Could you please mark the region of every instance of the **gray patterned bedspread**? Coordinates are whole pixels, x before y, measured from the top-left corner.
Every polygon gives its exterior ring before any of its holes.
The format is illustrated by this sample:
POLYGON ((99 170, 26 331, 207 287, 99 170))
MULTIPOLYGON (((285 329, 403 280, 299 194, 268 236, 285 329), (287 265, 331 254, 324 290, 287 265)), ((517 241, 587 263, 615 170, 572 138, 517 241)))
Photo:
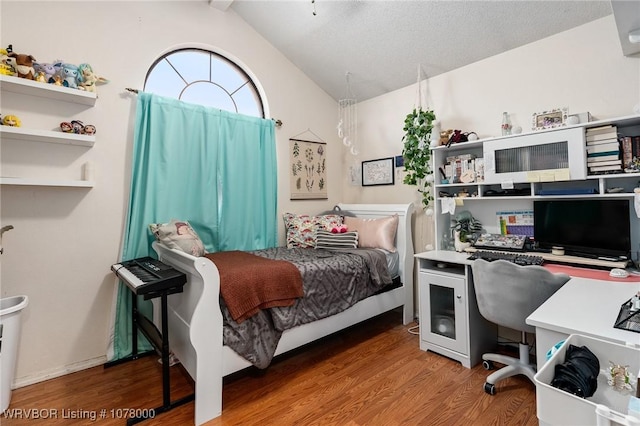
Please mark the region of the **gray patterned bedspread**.
POLYGON ((385 255, 379 251, 372 249, 341 249, 337 250, 303 249, 278 247, 250 252, 256 255, 272 259, 285 260, 292 263, 300 270, 303 281, 304 297, 297 300, 293 306, 261 310, 258 314, 239 324, 231 318, 222 298, 220 300, 224 321, 224 343, 258 368, 266 368, 271 362, 279 340, 284 330, 336 314, 345 310, 362 300, 374 294, 392 282, 387 266, 385 255))

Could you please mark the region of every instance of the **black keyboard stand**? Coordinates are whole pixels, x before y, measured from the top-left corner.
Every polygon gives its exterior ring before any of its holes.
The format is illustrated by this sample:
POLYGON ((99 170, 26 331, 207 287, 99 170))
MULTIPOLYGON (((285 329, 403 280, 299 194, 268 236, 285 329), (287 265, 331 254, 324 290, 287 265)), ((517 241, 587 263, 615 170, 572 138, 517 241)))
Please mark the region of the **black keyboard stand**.
POLYGON ((189 395, 172 402, 170 396, 170 354, 168 334, 168 303, 167 299, 170 294, 182 292, 182 285, 169 288, 158 291, 145 294, 143 299, 147 300, 158 297, 161 297, 161 313, 162 331, 160 332, 152 322, 138 311, 137 304, 137 295, 132 290, 132 354, 124 358, 117 360, 105 363, 103 368, 107 368, 146 356, 150 355, 156 352, 161 355, 162 365, 163 405, 147 411, 151 417, 136 417, 128 418, 126 424, 133 425, 156 416, 161 413, 166 412, 176 407, 195 400, 195 392, 189 395), (138 339, 138 329, 144 334, 155 349, 139 354, 137 349, 138 339))

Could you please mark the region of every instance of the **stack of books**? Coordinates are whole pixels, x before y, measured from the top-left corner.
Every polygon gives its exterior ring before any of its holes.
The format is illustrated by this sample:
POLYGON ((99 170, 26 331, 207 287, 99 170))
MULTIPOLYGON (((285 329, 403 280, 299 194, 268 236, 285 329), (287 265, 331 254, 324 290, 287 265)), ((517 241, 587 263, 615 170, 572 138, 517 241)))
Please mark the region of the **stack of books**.
POLYGON ((586 129, 587 166, 590 174, 614 173, 623 171, 620 146, 620 142, 618 138, 617 128, 614 124, 604 126, 586 129))

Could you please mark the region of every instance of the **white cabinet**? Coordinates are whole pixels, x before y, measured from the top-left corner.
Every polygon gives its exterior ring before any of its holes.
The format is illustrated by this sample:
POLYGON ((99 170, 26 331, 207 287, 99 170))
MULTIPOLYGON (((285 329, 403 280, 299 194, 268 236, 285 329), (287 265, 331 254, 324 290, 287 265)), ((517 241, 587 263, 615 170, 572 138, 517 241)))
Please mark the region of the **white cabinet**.
MULTIPOLYGON (((0 89, 4 92, 9 92, 38 98, 33 102, 41 102, 43 98, 54 103, 60 101, 92 106, 96 103, 97 95, 93 93, 34 81, 16 77, 0 75, 0 89)), ((95 135, 81 135, 48 130, 19 127, 0 126, 0 136, 3 143, 20 143, 41 142, 62 145, 69 145, 87 147, 92 147, 95 142, 95 135)), ((77 180, 32 178, 26 177, 10 177, 2 176, 0 180, 1 185, 51 186, 62 187, 91 187, 95 184, 91 181, 77 180)), ((4 105, 3 113, 7 114, 7 110, 4 105)))
POLYGON ((480 362, 482 354, 488 352, 495 347, 497 338, 496 327, 481 317, 478 311, 472 277, 467 256, 455 253, 435 251, 417 254, 419 281, 418 287, 419 295, 420 347, 424 351, 430 350, 458 361, 464 366, 470 368, 480 362))
POLYGON ((541 175, 553 173, 554 180, 574 180, 585 179, 587 175, 585 143, 585 133, 583 129, 575 127, 551 132, 533 133, 504 139, 487 141, 483 145, 483 151, 485 175, 485 183, 500 184, 504 182, 529 182, 535 180, 540 180, 541 175), (562 170, 563 176, 555 171, 562 170))

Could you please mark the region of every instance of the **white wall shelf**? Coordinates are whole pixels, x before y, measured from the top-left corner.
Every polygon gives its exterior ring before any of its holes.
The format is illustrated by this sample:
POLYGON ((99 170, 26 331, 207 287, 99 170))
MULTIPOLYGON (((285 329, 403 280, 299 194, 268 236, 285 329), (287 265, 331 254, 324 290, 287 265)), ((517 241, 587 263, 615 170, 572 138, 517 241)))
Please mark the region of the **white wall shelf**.
POLYGON ((95 93, 40 82, 17 77, 0 75, 0 86, 2 90, 21 94, 42 97, 62 101, 91 106, 95 105, 97 97, 95 93))
POLYGON ((0 134, 3 139, 7 139, 26 140, 40 142, 82 146, 91 147, 94 145, 96 139, 94 135, 83 135, 77 134, 43 130, 32 129, 20 127, 0 126, 0 134))
POLYGON ((75 180, 34 178, 3 177, 0 177, 0 185, 32 186, 62 187, 79 187, 90 188, 94 186, 94 182, 92 181, 75 180))

